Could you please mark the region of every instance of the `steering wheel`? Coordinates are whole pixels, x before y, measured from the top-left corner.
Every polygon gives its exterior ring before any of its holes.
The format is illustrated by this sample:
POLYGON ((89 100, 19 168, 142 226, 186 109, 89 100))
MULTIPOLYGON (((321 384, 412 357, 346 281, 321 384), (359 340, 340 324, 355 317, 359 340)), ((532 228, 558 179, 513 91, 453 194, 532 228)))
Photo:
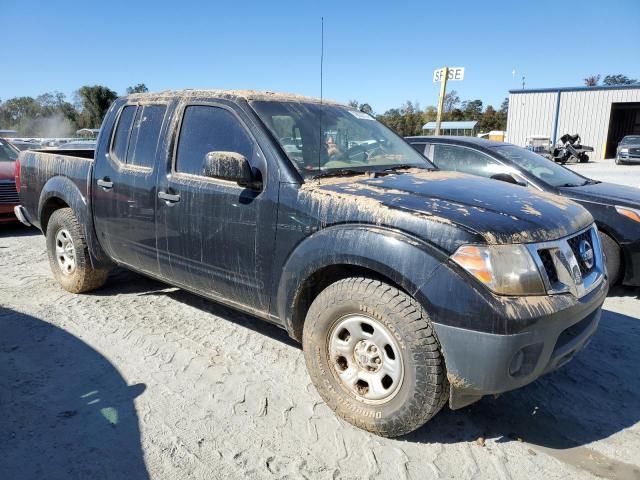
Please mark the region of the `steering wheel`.
POLYGON ((355 155, 359 153, 364 153, 381 148, 382 144, 380 141, 375 141, 372 143, 362 144, 356 145, 350 148, 345 152, 347 157, 350 158, 355 155))

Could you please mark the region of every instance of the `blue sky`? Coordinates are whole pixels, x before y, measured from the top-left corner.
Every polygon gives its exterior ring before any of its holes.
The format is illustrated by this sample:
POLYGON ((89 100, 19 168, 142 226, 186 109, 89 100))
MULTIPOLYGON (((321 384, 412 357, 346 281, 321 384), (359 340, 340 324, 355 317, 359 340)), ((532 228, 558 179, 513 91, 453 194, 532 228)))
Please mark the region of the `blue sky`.
POLYGON ((58 90, 68 95, 84 84, 103 84, 123 95, 127 86, 142 82, 152 90, 199 87, 224 88, 251 88, 319 95, 320 17, 325 16, 324 97, 345 102, 353 98, 370 103, 377 113, 416 99, 423 107, 437 102, 438 86, 432 83, 432 69, 445 65, 466 67, 466 80, 449 84, 464 99, 480 98, 487 104, 499 105, 510 89, 520 88, 523 74, 528 88, 582 85, 585 75, 619 73, 640 79, 640 43, 636 40, 640 18, 640 1, 550 1, 434 2, 406 0, 402 2, 318 1, 222 1, 218 2, 119 0, 97 2, 2 0, 2 48, 4 60, 0 82, 0 99, 58 90))

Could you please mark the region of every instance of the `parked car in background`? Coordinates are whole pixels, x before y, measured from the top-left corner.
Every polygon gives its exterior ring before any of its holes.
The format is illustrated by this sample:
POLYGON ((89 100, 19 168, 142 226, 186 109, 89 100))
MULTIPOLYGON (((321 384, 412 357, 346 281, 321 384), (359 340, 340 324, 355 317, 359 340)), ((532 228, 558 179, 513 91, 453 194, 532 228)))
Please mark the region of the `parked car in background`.
POLYGON ((618 145, 615 160, 616 164, 636 163, 640 163, 640 135, 628 135, 623 138, 618 145))
POLYGON ((4 139, 0 137, 0 223, 8 222, 12 222, 17 220, 14 214, 14 207, 19 203, 18 194, 16 190, 15 179, 15 162, 20 151, 4 139))
POLYGON ((487 395, 516 389, 565 364, 588 343, 598 324, 608 285, 599 239, 591 214, 573 201, 550 202, 548 195, 479 177, 439 171, 397 135, 370 116, 352 108, 317 99, 266 92, 191 90, 134 95, 114 101, 104 119, 96 151, 21 152, 19 159, 22 204, 15 209, 20 219, 44 231, 53 276, 68 291, 80 293, 101 287, 113 265, 126 267, 275 323, 302 343, 307 370, 320 395, 339 416, 362 428, 386 436, 404 435, 428 421, 448 402, 452 408, 462 408, 487 395))
POLYGON ((62 150, 94 150, 96 147, 96 140, 78 140, 76 141, 71 141, 60 145, 55 149, 62 150))
POLYGON ((569 198, 583 205, 593 216, 599 229, 606 258, 611 283, 621 282, 630 286, 640 286, 640 189, 632 187, 592 180, 553 162, 529 150, 507 143, 490 141, 471 137, 422 137, 406 137, 408 141, 441 169, 463 172, 518 184, 535 189, 569 198))
POLYGON ((20 151, 27 150, 33 150, 42 148, 41 143, 34 140, 19 140, 13 139, 9 142, 20 151))

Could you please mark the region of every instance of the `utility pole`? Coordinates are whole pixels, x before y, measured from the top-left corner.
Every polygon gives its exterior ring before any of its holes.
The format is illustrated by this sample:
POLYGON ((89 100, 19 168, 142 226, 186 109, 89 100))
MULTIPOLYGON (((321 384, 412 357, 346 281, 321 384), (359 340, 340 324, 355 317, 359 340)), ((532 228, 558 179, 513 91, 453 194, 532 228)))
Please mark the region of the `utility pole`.
POLYGON ((441 76, 440 80, 441 84, 438 105, 436 124, 434 136, 438 136, 440 135, 442 115, 443 111, 444 100, 446 93, 446 88, 448 77, 449 70, 448 67, 443 67, 441 70, 441 76))

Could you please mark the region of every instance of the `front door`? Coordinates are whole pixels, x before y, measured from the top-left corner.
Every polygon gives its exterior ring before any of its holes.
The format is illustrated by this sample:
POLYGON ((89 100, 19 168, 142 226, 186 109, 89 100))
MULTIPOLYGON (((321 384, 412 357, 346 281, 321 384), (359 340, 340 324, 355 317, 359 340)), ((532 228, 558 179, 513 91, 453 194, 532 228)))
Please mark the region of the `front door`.
POLYGON ((271 260, 265 257, 265 245, 273 245, 275 220, 274 202, 268 201, 267 182, 259 192, 243 187, 234 182, 206 177, 203 170, 206 153, 214 151, 237 152, 246 157, 254 170, 266 177, 264 157, 254 137, 245 126, 238 111, 225 104, 186 105, 182 112, 173 158, 167 168, 166 176, 160 175, 158 183, 158 218, 157 235, 163 275, 172 281, 209 296, 248 306, 261 312, 268 309, 269 296, 265 284, 271 260))
POLYGON ((162 145, 158 145, 167 109, 166 105, 130 105, 121 107, 110 141, 106 158, 96 158, 93 185, 95 229, 101 244, 109 256, 118 262, 138 270, 155 274, 159 272, 155 234, 156 190, 157 159, 161 156, 162 145))

